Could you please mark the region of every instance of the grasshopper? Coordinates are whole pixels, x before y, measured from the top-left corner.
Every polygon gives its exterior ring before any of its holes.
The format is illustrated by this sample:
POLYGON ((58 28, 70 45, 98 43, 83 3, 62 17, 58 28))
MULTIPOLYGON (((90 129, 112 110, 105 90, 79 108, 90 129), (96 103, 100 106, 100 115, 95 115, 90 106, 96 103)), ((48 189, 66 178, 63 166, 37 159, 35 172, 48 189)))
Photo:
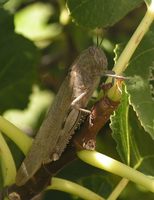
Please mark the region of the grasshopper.
POLYGON ((27 181, 33 177, 33 176, 42 165, 59 159, 62 153, 67 145, 75 130, 76 126, 80 120, 83 112, 91 112, 85 109, 94 91, 97 87, 100 81, 101 76, 104 75, 107 68, 107 59, 104 53, 100 48, 95 46, 92 46, 82 52, 72 65, 68 74, 62 84, 55 99, 50 108, 35 138, 31 148, 22 164, 17 173, 16 180, 16 184, 19 186, 24 185, 27 181))

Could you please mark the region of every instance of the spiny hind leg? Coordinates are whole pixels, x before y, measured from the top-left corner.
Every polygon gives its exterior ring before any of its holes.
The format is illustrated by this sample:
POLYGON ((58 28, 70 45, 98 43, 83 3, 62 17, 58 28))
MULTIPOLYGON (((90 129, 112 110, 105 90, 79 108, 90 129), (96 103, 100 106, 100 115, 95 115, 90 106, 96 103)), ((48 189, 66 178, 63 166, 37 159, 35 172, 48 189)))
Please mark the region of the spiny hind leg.
POLYGON ((79 107, 79 103, 82 99, 83 98, 87 95, 87 91, 86 91, 82 93, 72 101, 71 106, 76 109, 86 114, 90 115, 89 120, 89 124, 92 126, 93 125, 92 120, 93 119, 92 114, 90 110, 79 107))
POLYGON ((87 91, 86 91, 82 93, 72 101, 71 106, 74 108, 78 110, 86 113, 91 114, 91 111, 86 109, 82 108, 79 107, 79 103, 82 99, 83 98, 87 95, 87 91))

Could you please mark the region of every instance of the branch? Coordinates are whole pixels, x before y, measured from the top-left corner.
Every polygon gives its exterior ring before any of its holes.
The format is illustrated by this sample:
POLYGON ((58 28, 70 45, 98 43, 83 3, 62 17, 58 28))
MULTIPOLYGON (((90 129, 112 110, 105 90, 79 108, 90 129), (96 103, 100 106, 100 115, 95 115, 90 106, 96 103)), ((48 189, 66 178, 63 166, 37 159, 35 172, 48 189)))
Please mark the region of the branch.
POLYGON ((32 198, 43 191, 49 184, 50 186, 50 179, 54 176, 67 164, 78 158, 77 157, 76 154, 76 150, 87 149, 94 149, 96 141, 95 140, 98 132, 105 124, 108 120, 109 120, 110 116, 117 107, 119 103, 120 102, 114 102, 110 100, 106 97, 104 97, 98 102, 93 106, 91 115, 89 115, 85 122, 79 130, 77 131, 64 152, 58 161, 49 163, 50 164, 42 165, 42 166, 33 177, 33 178, 29 180, 26 184, 20 187, 16 185, 9 186, 9 187, 4 190, 3 191, 3 196, 9 196, 10 200, 14 200, 14 198, 18 199, 23 200, 31 199, 32 198))

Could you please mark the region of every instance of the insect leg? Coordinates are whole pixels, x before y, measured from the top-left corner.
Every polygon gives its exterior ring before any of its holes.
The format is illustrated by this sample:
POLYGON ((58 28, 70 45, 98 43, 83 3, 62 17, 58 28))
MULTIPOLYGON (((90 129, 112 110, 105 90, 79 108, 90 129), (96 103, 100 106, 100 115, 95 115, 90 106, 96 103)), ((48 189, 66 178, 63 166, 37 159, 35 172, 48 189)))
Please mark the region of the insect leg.
POLYGON ((111 77, 114 79, 115 77, 115 79, 128 80, 129 78, 130 77, 126 77, 119 75, 117 75, 114 71, 110 70, 109 70, 105 72, 104 76, 111 77))
POLYGON ((76 109, 83 112, 90 114, 92 112, 86 109, 81 108, 79 107, 79 103, 83 97, 87 95, 87 91, 86 91, 82 93, 72 101, 71 106, 76 109))

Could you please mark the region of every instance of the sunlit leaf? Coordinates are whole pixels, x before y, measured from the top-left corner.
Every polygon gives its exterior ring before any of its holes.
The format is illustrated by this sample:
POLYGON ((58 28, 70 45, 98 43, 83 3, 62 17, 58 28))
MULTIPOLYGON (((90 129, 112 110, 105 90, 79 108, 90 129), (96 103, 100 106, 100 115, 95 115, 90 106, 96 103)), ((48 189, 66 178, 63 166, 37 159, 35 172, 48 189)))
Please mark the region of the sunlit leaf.
POLYGON ((3 186, 6 186, 14 183, 16 174, 16 167, 11 153, 9 148, 2 135, 0 131, 0 159, 1 157, 0 162, 1 160, 0 165, 1 171, 0 175, 2 173, 3 186))
POLYGON ((126 71, 126 75, 130 77, 130 80, 126 82, 127 86, 127 89, 130 95, 130 102, 138 117, 141 123, 144 128, 151 136, 154 140, 154 109, 153 90, 154 82, 151 80, 154 78, 153 75, 154 65, 153 67, 154 59, 154 35, 151 31, 141 43, 141 44, 137 50, 129 66, 126 71))
POLYGON ((60 33, 61 29, 60 24, 56 23, 49 23, 49 20, 54 13, 54 8, 48 3, 38 2, 29 5, 15 13, 15 26, 16 32, 20 33, 30 39, 33 40, 38 43, 41 42, 47 43, 47 41, 50 42, 50 38, 54 37, 58 34, 60 33))

